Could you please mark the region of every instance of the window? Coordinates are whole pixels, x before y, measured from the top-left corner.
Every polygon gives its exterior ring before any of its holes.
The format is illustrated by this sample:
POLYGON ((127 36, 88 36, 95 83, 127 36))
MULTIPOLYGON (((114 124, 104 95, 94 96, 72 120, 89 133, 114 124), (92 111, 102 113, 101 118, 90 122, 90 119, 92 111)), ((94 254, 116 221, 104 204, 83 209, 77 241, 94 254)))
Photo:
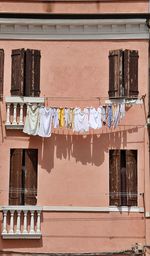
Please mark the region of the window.
POLYGON ((12 50, 12 66, 11 87, 11 95, 14 96, 39 96, 40 94, 40 59, 41 55, 39 50, 35 50, 27 49, 28 50, 22 49, 14 49, 16 50, 12 50))
POLYGON ((109 89, 108 93, 110 98, 126 97, 133 98, 137 98, 139 92, 138 91, 138 51, 134 50, 124 50, 124 52, 121 48, 120 50, 114 50, 109 52, 109 89))
POLYGON ((12 205, 36 205, 37 199, 36 200, 37 192, 37 172, 38 154, 38 150, 36 149, 11 149, 10 152, 10 172, 9 193, 9 204, 12 205))
POLYGON ((110 150, 109 153, 109 191, 110 195, 109 197, 110 201, 110 205, 123 206, 137 206, 137 150, 110 150))

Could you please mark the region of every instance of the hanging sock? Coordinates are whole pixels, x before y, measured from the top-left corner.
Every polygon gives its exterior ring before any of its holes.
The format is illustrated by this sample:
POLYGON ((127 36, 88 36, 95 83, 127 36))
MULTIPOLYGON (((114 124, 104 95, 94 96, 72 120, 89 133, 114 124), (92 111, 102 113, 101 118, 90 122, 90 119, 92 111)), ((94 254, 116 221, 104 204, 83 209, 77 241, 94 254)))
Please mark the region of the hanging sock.
POLYGON ((121 119, 125 117, 125 104, 123 103, 121 104, 120 105, 120 117, 121 119))
POLYGON ((53 108, 53 126, 54 128, 58 128, 59 126, 59 112, 60 110, 56 108, 53 108))
POLYGON ((107 111, 108 109, 108 126, 110 129, 112 122, 112 107, 113 106, 109 105, 107 111))
POLYGON ((39 106, 36 104, 34 104, 30 105, 30 103, 27 107, 27 113, 25 121, 25 123, 24 127, 23 132, 28 134, 31 135, 36 135, 38 134, 39 126, 39 106))
POLYGON ((65 107, 64 112, 65 126, 67 128, 69 128, 69 119, 70 109, 66 108, 65 107))
POLYGON ((40 116, 39 114, 40 120, 40 124, 39 128, 38 135, 42 137, 50 137, 51 135, 52 122, 53 110, 52 108, 47 109, 46 107, 42 107, 44 108, 40 108, 39 112, 40 116))
POLYGON ((104 125, 106 124, 106 107, 102 106, 100 107, 101 109, 101 119, 104 125))

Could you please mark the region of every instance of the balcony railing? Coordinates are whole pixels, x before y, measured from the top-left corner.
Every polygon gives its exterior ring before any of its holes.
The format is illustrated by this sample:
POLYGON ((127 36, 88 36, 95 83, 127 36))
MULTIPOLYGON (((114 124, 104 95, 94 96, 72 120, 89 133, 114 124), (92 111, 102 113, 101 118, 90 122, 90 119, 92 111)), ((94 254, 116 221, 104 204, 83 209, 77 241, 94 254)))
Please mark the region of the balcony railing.
POLYGON ((41 215, 42 207, 34 206, 7 206, 2 208, 3 214, 3 219, 2 238, 5 239, 40 239, 41 237, 41 215))
POLYGON ((30 104, 39 104, 43 105, 44 101, 44 97, 23 97, 15 96, 5 97, 6 105, 6 121, 5 125, 7 129, 23 129, 24 123, 24 121, 26 114, 27 105, 30 104))

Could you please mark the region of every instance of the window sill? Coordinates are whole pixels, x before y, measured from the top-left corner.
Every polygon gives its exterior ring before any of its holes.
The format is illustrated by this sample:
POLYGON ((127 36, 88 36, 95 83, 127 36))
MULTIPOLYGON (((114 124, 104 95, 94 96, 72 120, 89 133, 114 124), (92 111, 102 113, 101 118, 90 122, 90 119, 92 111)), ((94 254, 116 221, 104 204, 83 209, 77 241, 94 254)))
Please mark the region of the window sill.
POLYGON ((112 212, 130 212, 135 213, 133 212, 137 213, 135 212, 144 213, 144 208, 143 207, 131 206, 132 207, 125 206, 121 206, 119 207, 115 206, 110 206, 109 208, 111 213, 112 212))

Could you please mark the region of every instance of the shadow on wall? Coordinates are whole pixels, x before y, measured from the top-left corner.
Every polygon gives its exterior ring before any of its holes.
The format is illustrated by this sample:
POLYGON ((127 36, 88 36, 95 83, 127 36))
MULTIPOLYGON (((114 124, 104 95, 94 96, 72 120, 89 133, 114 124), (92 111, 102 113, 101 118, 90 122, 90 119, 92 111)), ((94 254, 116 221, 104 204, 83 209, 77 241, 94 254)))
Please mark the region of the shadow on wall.
MULTIPOLYGON (((75 134, 71 135, 61 134, 54 134, 49 138, 42 138, 38 136, 27 136, 29 135, 21 136, 23 135, 22 131, 6 131, 6 137, 9 137, 9 140, 15 136, 15 140, 19 142, 27 142, 28 148, 39 148, 39 163, 43 169, 50 173, 54 167, 54 163, 55 159, 64 159, 69 160, 73 157, 76 161, 76 163, 80 162, 84 165, 91 164, 91 165, 100 166, 102 165, 105 159, 105 155, 111 148, 118 149, 122 148, 126 148, 127 144, 127 134, 134 133, 138 132, 139 129, 144 127, 142 126, 131 126, 131 128, 121 127, 119 131, 115 131, 110 129, 107 133, 96 134, 78 135, 75 134), (19 136, 16 138, 16 134, 19 136)), ((19 146, 22 148, 22 145, 19 146)))
POLYGON ((70 158, 75 158, 76 162, 80 162, 84 165, 90 164, 92 165, 99 166, 103 164, 104 160, 105 152, 112 148, 121 148, 121 144, 124 149, 127 145, 127 133, 138 132, 138 127, 136 127, 126 130, 119 131, 107 133, 102 133, 99 135, 70 135, 53 134, 50 138, 43 139, 40 155, 39 163, 43 169, 46 169, 49 173, 54 167, 54 161, 55 157, 58 159, 65 159, 70 160, 70 158))

